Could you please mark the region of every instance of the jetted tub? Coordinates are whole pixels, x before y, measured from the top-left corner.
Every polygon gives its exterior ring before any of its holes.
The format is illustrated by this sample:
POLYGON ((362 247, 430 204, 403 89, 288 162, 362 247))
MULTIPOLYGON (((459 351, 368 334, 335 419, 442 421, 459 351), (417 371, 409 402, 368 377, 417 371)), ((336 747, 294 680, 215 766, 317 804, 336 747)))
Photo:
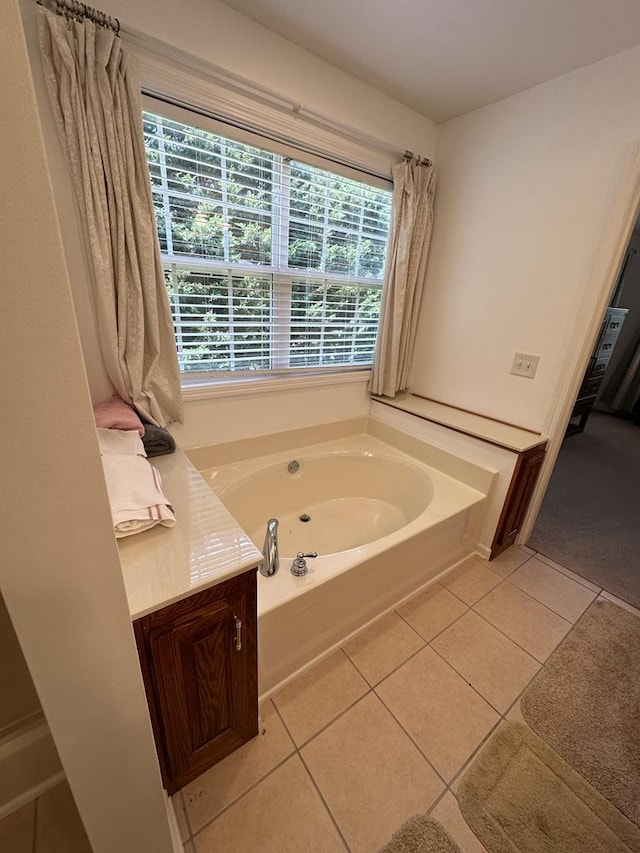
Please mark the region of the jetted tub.
POLYGON ((279 571, 271 577, 258 576, 259 653, 261 694, 267 693, 385 611, 429 583, 450 566, 475 550, 479 514, 483 509, 487 491, 476 488, 410 456, 367 434, 360 435, 209 469, 200 472, 261 551, 268 519, 278 517, 279 571), (317 551, 317 558, 307 558, 308 575, 295 578, 289 570, 297 552, 317 551))

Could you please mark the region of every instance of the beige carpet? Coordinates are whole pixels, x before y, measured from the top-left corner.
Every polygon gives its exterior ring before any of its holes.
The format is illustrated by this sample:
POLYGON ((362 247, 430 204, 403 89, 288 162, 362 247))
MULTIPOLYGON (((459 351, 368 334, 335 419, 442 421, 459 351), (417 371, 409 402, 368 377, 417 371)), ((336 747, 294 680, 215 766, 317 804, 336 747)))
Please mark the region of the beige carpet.
POLYGON ((499 727, 462 779, 457 792, 459 805, 467 822, 490 853, 633 853, 640 851, 640 830, 590 785, 525 725, 507 721, 499 727))
POLYGON ((640 619, 615 605, 602 601, 592 604, 548 660, 522 699, 521 708, 527 723, 568 763, 631 820, 640 826, 640 619))
POLYGON ((393 835, 389 842, 381 849, 380 853, 461 853, 460 849, 440 824, 426 815, 418 814, 407 820, 393 835))

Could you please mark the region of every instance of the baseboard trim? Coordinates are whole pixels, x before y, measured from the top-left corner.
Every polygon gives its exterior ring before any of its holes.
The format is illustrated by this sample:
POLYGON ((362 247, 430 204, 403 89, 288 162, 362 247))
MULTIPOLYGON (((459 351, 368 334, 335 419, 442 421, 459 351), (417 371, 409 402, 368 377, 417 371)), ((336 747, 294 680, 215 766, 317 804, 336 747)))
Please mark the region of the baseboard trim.
POLYGON ((165 803, 172 841, 173 846, 175 853, 183 853, 184 849, 184 844, 182 840, 178 822, 172 798, 167 793, 164 789, 165 803))
POLYGON ((478 542, 477 549, 478 554, 484 559, 488 561, 491 553, 491 548, 481 543, 478 542))
POLYGON ((42 716, 38 722, 29 716, 21 725, 12 728, 10 736, 6 736, 0 744, 0 820, 40 796, 52 787, 64 780, 65 776, 49 729, 42 716))
POLYGON ((60 772, 48 778, 37 785, 27 790, 22 792, 19 796, 8 802, 0 805, 0 820, 38 798, 52 788, 66 779, 65 771, 60 772))

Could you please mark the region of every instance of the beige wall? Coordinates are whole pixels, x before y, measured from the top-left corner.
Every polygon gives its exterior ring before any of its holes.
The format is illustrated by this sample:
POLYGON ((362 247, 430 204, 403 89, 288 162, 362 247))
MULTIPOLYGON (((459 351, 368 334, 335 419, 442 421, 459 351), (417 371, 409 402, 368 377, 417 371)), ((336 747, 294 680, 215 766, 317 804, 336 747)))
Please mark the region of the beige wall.
POLYGON ((134 4, 124 0, 110 0, 109 11, 119 17, 124 31, 138 30, 167 44, 201 58, 220 68, 261 85, 334 120, 386 141, 403 151, 407 148, 430 157, 435 148, 437 129, 435 123, 264 27, 218 0, 182 0, 178 14, 174 3, 169 0, 138 0, 134 4))
POLYGON ((140 850, 168 853, 173 849, 147 709, 113 531, 70 292, 17 0, 5 2, 0 36, 0 79, 7 81, 0 104, 0 126, 6 129, 0 149, 0 184, 4 190, 0 214, 0 252, 5 286, 0 289, 2 388, 3 414, 0 424, 0 514, 3 526, 0 588, 95 853, 140 850))
POLYGON ((40 706, 36 692, 2 597, 0 595, 0 734, 14 723, 39 711, 40 706))
POLYGON ((592 265, 622 186, 625 162, 633 141, 640 138, 640 52, 638 48, 534 88, 440 126, 436 158, 439 179, 435 225, 425 299, 422 306, 412 384, 419 393, 536 430, 547 430, 566 368, 584 338, 585 323, 595 307, 602 282, 590 281, 592 265), (541 355, 538 373, 534 381, 509 375, 516 350, 541 355))

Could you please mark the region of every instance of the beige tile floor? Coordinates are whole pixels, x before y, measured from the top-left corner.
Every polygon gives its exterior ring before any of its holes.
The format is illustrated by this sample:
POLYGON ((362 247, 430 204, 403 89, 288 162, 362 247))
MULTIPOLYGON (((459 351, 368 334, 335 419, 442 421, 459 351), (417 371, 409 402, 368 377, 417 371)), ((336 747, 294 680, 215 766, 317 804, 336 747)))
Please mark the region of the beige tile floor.
MULTIPOLYGON (((464 853, 482 853, 483 849, 464 821, 456 800, 457 785, 467 765, 502 719, 520 719, 519 698, 544 661, 594 598, 600 596, 628 606, 556 563, 525 548, 513 548, 490 564, 472 557, 445 578, 383 618, 261 705, 259 735, 173 797, 186 853, 216 853, 236 849, 251 853, 328 853, 377 851, 410 814, 428 811, 453 835, 464 853)), ((87 853, 90 849, 66 782, 0 821, 0 850, 15 853, 87 853)))
POLYGON ((91 848, 67 783, 63 782, 50 789, 33 801, 0 820, 0 852, 5 853, 91 853, 91 848))
POLYGON ((527 548, 513 548, 491 563, 472 557, 438 583, 384 617, 262 705, 260 736, 179 792, 174 799, 187 853, 211 853, 236 848, 251 853, 314 853, 318 851, 376 852, 409 815, 429 810, 455 838, 464 853, 482 853, 483 849, 464 821, 457 804, 456 789, 464 769, 503 718, 519 718, 519 698, 550 653, 601 590, 527 548))

